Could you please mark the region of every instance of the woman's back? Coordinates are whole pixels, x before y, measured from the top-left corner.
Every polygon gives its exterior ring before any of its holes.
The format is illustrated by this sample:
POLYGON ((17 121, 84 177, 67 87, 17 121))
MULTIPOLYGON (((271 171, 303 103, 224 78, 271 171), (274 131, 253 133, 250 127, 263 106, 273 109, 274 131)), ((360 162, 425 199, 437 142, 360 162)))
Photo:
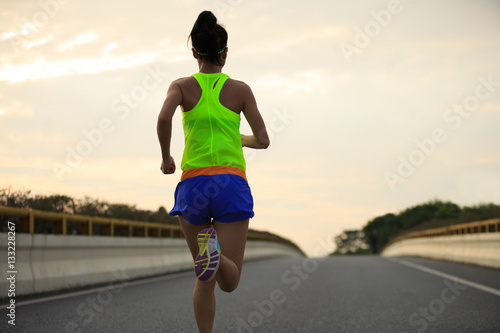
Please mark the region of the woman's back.
MULTIPOLYGON (((220 101, 222 105, 238 114, 243 110, 245 103, 245 99, 248 98, 249 87, 243 82, 229 78, 224 84, 220 93, 220 101)), ((201 98, 202 90, 198 82, 195 77, 191 76, 189 77, 181 78, 175 81, 182 93, 182 102, 181 107, 184 112, 190 111, 194 108, 201 98)))
MULTIPOLYGON (((225 73, 204 73, 200 72, 193 75, 202 93, 195 91, 195 98, 188 98, 190 106, 194 104, 193 108, 185 108, 182 116, 182 120, 185 137, 185 148, 181 168, 184 171, 198 168, 221 167, 239 168, 243 173, 246 169, 242 148, 241 136, 239 131, 240 123, 240 114, 228 108, 220 102, 220 96, 229 78, 225 73)), ((229 98, 229 102, 234 105, 243 104, 236 98, 229 98)), ((189 89, 194 89, 188 80, 189 89)), ((223 170, 232 173, 236 171, 223 170)))

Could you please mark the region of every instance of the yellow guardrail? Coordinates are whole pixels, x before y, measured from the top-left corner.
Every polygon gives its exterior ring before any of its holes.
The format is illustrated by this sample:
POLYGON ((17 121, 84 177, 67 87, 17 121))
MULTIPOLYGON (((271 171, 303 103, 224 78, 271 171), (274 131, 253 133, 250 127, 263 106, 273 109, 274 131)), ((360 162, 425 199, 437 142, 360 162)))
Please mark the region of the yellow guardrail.
POLYGON ((412 238, 423 237, 430 237, 445 236, 458 235, 479 233, 500 232, 500 219, 488 219, 490 220, 479 221, 466 223, 431 229, 419 231, 411 232, 397 237, 389 242, 386 247, 394 243, 404 240, 412 238))
POLYGON ((36 222, 45 221, 52 221, 51 234, 73 234, 76 230, 76 234, 92 236, 96 229, 100 229, 98 235, 115 236, 119 230, 121 235, 144 237, 183 237, 180 226, 149 222, 134 221, 112 218, 108 218, 51 212, 31 209, 1 206, 0 209, 0 216, 5 218, 14 217, 19 218, 18 232, 25 233, 35 233, 35 228, 36 222), (68 232, 70 223, 74 232, 68 232), (98 228, 93 227, 98 225, 98 228))
MULTIPOLYGON (((112 218, 97 217, 53 212, 22 208, 4 206, 0 206, 0 217, 9 218, 19 218, 19 223, 16 232, 25 233, 36 233, 36 225, 47 221, 51 222, 50 234, 56 234, 69 235, 73 234, 93 236, 93 235, 116 236, 152 237, 169 238, 180 238, 184 237, 180 226, 153 222, 135 221, 112 218)), ((276 242, 286 244, 294 247, 301 251, 293 242, 272 234, 249 230, 247 240, 259 240, 276 242)))

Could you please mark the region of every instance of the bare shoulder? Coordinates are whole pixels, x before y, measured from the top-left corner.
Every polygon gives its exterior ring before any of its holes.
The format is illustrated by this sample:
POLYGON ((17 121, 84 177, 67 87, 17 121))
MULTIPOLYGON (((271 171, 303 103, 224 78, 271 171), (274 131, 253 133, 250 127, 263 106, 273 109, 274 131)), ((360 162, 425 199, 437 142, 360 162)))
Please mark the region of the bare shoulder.
POLYGON ((184 99, 188 96, 197 96, 198 99, 200 94, 201 96, 201 89, 197 81, 194 77, 190 76, 191 77, 185 77, 179 78, 173 81, 172 80, 171 87, 180 91, 184 99))
POLYGON ((249 87, 245 82, 238 80, 230 78, 228 78, 227 83, 235 87, 237 87, 243 89, 248 89, 249 87))
POLYGON ((194 77, 190 76, 189 77, 185 77, 179 78, 173 81, 172 81, 171 85, 177 86, 181 88, 186 87, 192 85, 196 82, 196 79, 194 77))
POLYGON ((242 81, 229 78, 226 82, 226 85, 234 92, 241 96, 247 96, 253 94, 249 85, 242 81))

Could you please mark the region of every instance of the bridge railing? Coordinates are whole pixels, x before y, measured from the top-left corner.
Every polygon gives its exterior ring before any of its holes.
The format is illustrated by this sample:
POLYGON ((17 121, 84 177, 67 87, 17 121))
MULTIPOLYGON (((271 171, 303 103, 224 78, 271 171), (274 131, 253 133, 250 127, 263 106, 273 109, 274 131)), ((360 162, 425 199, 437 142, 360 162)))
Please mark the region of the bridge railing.
POLYGON ((458 262, 500 268, 500 219, 492 219, 488 220, 468 223, 408 233, 394 239, 382 250, 381 255, 386 256, 417 256, 441 260, 453 261, 458 262))
POLYGON ((394 243, 413 238, 434 237, 442 236, 461 235, 469 234, 488 233, 500 232, 500 219, 491 219, 487 220, 458 224, 450 226, 435 228, 431 229, 412 232, 399 236, 390 241, 386 246, 387 247, 394 243))
MULTIPOLYGON (((107 236, 144 237, 161 238, 184 238, 180 225, 163 224, 156 222, 133 221, 129 220, 62 213, 53 212, 23 208, 4 206, 0 206, 0 219, 17 218, 16 231, 20 233, 38 233, 68 235, 107 236)), ((290 241, 273 234, 253 230, 249 230, 248 235, 248 240, 270 241, 285 244, 294 247, 302 253, 302 250, 290 241)), ((0 223, 0 233, 2 231, 0 223)))
POLYGON ((18 217, 19 223, 16 230, 21 233, 44 233, 68 235, 73 234, 93 236, 93 235, 114 236, 124 236, 174 238, 183 237, 180 226, 150 222, 133 221, 120 219, 51 212, 31 209, 4 206, 0 208, 0 217, 7 218, 18 217))
MULTIPOLYGON (((191 253, 186 245, 180 226, 160 223, 122 220, 113 218, 95 217, 0 206, 0 245, 7 244, 12 237, 10 233, 12 225, 7 222, 15 222, 15 268, 17 273, 16 286, 16 295, 26 295, 98 284, 107 283, 116 279, 115 272, 126 272, 127 279, 131 279, 192 269, 193 265, 191 253)), ((303 253, 295 244, 276 235, 255 231, 249 231, 244 260, 251 260, 275 257, 302 257, 303 253)), ((0 251, 0 295, 6 295, 9 288, 8 270, 5 265, 8 261, 8 251, 0 251)))

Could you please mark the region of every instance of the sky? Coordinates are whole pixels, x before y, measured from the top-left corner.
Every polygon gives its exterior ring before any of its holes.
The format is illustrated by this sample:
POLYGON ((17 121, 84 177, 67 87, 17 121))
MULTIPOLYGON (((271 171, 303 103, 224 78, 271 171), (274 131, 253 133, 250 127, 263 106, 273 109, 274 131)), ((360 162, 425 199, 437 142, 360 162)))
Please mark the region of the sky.
MULTIPOLYGON (((311 257, 334 251, 333 238, 344 230, 359 229, 374 217, 436 199, 468 205, 500 201, 500 2, 491 0, 293 1, 204 0, 200 1, 145 0, 140 2, 108 1, 46 0, 32 1, 0 0, 0 188, 25 189, 39 194, 64 194, 79 198, 86 196, 116 203, 136 204, 139 209, 171 208, 180 172, 164 176, 159 169, 162 158, 156 132, 157 117, 171 81, 199 71, 186 39, 200 11, 211 9, 228 31, 228 59, 223 71, 231 77, 245 82, 252 88, 272 141, 268 150, 246 150, 247 174, 255 202, 250 228, 269 231, 294 241, 311 257)), ((172 154, 179 167, 184 147, 180 109, 174 115, 172 154)), ((241 133, 250 134, 250 128, 242 116, 241 133)))

